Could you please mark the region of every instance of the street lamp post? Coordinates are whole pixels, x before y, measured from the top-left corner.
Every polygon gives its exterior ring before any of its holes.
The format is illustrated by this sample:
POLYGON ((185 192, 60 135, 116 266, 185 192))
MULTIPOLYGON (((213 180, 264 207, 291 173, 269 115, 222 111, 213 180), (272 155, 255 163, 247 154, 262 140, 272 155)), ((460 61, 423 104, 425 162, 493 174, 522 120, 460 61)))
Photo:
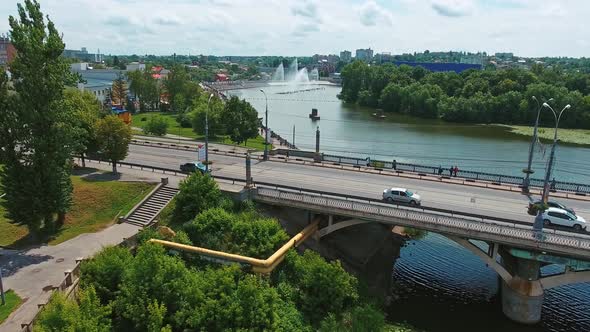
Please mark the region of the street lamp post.
POLYGON ((260 88, 260 91, 264 94, 265 98, 266 105, 265 110, 265 147, 264 151, 263 160, 267 161, 268 159, 268 144, 269 136, 268 138, 269 133, 268 122, 268 101, 267 96, 264 90, 260 88))
MULTIPOLYGON (((525 177, 523 181, 522 190, 525 194, 529 192, 530 178, 530 174, 535 173, 531 168, 532 164, 534 149, 538 136, 538 129, 540 114, 542 107, 536 97, 532 95, 532 99, 537 103, 537 114, 533 134, 533 136, 529 152, 528 163, 527 168, 523 170, 525 177)), ((548 103, 554 99, 552 98, 547 101, 548 103)))
POLYGON ((205 165, 206 173, 208 173, 209 169, 208 150, 208 113, 210 105, 210 102, 213 96, 213 93, 211 93, 209 98, 208 101, 206 113, 205 122, 205 165))
MULTIPOLYGON (((548 164, 545 176, 542 195, 542 203, 544 206, 547 204, 549 193, 549 180, 551 177, 552 169, 554 161, 556 145, 557 145, 557 132, 559 124, 561 117, 565 110, 569 109, 571 105, 566 105, 558 114, 547 102, 543 103, 543 107, 548 108, 552 111, 555 119, 555 126, 553 143, 548 164)), ((534 222, 533 229, 540 233, 542 230, 544 221, 543 220, 543 216, 544 208, 540 208, 534 222)))

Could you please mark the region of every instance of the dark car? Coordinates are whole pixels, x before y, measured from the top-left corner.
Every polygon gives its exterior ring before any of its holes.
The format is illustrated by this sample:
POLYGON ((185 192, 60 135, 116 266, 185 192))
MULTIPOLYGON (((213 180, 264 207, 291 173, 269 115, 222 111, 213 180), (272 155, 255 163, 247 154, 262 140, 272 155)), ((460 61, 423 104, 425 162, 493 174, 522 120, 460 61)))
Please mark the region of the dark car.
POLYGON ((189 173, 196 172, 201 172, 199 173, 204 174, 207 172, 211 173, 211 169, 207 170, 206 166, 203 163, 199 162, 191 162, 180 165, 180 170, 183 172, 189 173))
MULTIPOLYGON (((554 201, 549 200, 547 203, 548 207, 558 208, 566 211, 574 215, 575 215, 575 211, 571 208, 568 207, 561 203, 554 201)), ((529 205, 528 210, 528 214, 532 215, 536 215, 537 213, 537 208, 534 207, 543 205, 541 200, 536 200, 538 201, 530 202, 529 205)))

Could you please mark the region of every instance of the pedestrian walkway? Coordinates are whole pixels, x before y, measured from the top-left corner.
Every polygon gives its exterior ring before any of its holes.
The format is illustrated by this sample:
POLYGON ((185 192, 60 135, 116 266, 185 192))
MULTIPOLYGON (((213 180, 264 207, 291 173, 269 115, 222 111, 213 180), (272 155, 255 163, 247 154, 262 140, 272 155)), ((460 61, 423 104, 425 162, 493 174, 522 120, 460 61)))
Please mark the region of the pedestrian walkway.
POLYGON ((178 189, 166 186, 161 186, 151 195, 143 201, 125 218, 125 222, 143 227, 149 226, 164 208, 165 208, 178 192, 178 189))
MULTIPOLYGON (((99 232, 83 234, 55 246, 43 244, 36 247, 24 250, 1 250, 0 255, 0 264, 3 274, 4 288, 14 290, 23 300, 23 304, 0 325, 0 332, 8 332, 21 331, 21 323, 29 323, 38 312, 38 304, 46 303, 51 295, 51 290, 62 282, 65 276, 64 271, 73 269, 76 264, 76 259, 89 257, 100 251, 104 246, 117 245, 136 234, 143 227, 129 223, 122 223, 113 225, 99 232)), ((118 181, 136 181, 159 182, 161 174, 128 172, 122 170, 118 181)), ((179 179, 170 178, 169 186, 177 186, 179 179)), ((90 176, 98 173, 92 173, 84 176, 90 176)), ((95 166, 88 162, 89 167, 95 166)), ((109 170, 107 164, 104 170, 109 170)))

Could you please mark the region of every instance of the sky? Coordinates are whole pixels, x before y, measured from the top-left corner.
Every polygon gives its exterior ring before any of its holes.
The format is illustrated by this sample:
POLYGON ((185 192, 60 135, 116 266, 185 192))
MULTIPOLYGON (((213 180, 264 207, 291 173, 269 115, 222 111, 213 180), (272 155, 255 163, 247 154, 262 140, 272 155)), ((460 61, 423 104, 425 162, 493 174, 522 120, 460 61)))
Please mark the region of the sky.
MULTIPOLYGON (((315 54, 337 54, 341 51, 371 47, 376 53, 389 52, 396 54, 425 51, 511 52, 526 57, 555 56, 590 57, 590 36, 587 32, 590 13, 590 1, 584 0, 303 0, 40 0, 42 11, 49 16, 63 36, 67 49, 88 48, 89 53, 100 49, 103 54, 147 54, 166 55, 173 54, 309 56, 315 54)), ((0 0, 0 33, 9 32, 8 16, 17 14, 16 0, 0 0)))

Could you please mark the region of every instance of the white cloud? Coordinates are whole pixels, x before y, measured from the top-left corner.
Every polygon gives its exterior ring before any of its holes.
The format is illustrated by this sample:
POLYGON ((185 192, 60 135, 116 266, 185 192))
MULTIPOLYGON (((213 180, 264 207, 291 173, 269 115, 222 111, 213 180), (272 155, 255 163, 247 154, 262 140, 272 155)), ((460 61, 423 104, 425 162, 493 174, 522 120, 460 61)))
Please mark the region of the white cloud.
POLYGON ((432 0, 432 8, 440 15, 450 17, 458 17, 470 15, 473 9, 474 5, 473 1, 469 0, 432 0))
POLYGON ((390 26, 393 24, 392 14, 387 10, 378 5, 375 1, 369 0, 362 5, 359 10, 360 20, 361 24, 368 26, 374 26, 384 24, 390 26))
POLYGON ((305 0, 307 1, 298 2, 293 6, 291 10, 293 14, 297 16, 297 15, 309 18, 314 19, 318 17, 318 11, 316 3, 312 2, 313 1, 305 0))
MULTIPOLYGON (((587 15, 590 11, 590 1, 583 0, 328 0, 101 0, 42 0, 41 5, 42 12, 49 15, 63 35, 68 48, 77 49, 82 47, 114 54, 163 54, 270 55, 310 55, 316 53, 325 54, 370 47, 377 52, 387 51, 395 54, 426 50, 509 51, 522 56, 587 56, 590 52, 590 39, 587 35, 587 15)), ((9 31, 7 16, 17 14, 15 1, 0 1, 0 34, 9 31)))

